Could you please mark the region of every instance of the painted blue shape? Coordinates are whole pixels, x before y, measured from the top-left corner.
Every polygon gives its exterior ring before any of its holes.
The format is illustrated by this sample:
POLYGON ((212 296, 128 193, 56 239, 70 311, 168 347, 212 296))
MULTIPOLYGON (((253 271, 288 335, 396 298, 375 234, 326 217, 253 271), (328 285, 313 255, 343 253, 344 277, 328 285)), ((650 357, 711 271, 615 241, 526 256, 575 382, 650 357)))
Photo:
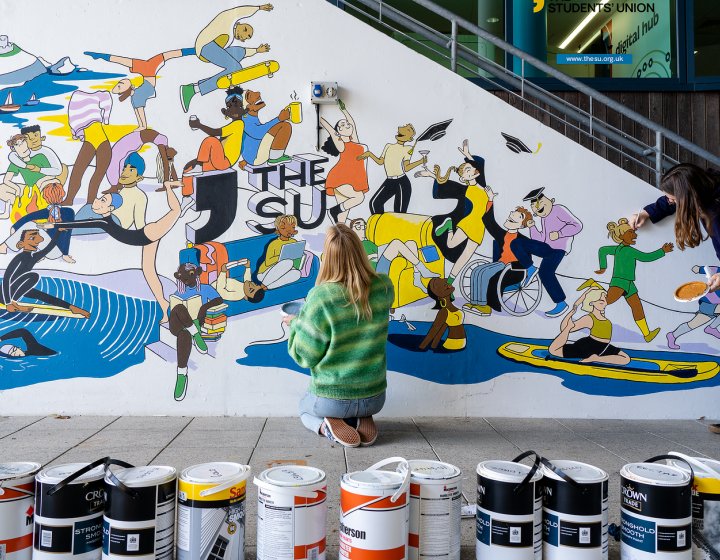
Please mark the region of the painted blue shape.
POLYGON ((31 332, 38 342, 56 351, 58 355, 42 357, 36 356, 14 359, 0 357, 0 391, 53 380, 83 377, 103 378, 113 376, 129 367, 144 362, 146 345, 159 340, 159 307, 155 301, 144 300, 119 294, 79 281, 55 278, 41 278, 37 289, 58 297, 91 312, 91 318, 86 320, 64 317, 49 317, 20 313, 4 313, 0 315, 0 334, 18 328, 24 328, 31 332))
MULTIPOLYGON (((449 351, 442 349, 421 351, 418 347, 430 328, 430 322, 413 322, 417 331, 409 331, 404 323, 392 321, 389 326, 387 352, 388 370, 394 371, 428 381, 445 385, 472 384, 485 382, 507 373, 526 372, 560 378, 564 387, 585 394, 620 397, 652 394, 661 392, 693 389, 720 385, 720 375, 704 381, 670 384, 626 381, 574 374, 564 371, 518 363, 500 356, 496 351, 500 346, 509 342, 543 345, 548 346, 551 340, 518 338, 491 331, 472 325, 466 325, 467 349, 462 351, 449 351)), ((287 353, 287 342, 270 344, 252 345, 245 349, 247 356, 236 361, 240 364, 246 366, 283 368, 309 375, 308 371, 297 366, 287 353)), ((716 360, 713 356, 675 352, 631 351, 627 353, 633 358, 695 362, 716 360)))

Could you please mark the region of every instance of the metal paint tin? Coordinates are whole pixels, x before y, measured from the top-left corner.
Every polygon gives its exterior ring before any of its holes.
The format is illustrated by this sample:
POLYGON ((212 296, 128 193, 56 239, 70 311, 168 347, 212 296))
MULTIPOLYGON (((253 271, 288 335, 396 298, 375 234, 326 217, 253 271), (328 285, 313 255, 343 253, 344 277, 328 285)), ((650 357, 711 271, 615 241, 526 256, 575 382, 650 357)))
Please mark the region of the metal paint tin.
POLYGON ((37 463, 25 462, 0 463, 0 560, 30 560, 32 554, 34 499, 34 486, 35 476, 42 466, 37 463))

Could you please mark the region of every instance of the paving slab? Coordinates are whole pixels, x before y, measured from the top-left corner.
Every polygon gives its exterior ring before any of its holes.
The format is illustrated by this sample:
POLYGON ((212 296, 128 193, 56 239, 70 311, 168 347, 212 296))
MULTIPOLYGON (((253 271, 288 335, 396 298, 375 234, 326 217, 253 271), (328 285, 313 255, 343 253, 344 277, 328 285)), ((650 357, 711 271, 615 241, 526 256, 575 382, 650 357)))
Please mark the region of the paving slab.
POLYGON ((45 417, 40 416, 38 417, 0 417, 0 440, 37 422, 43 419, 45 417))

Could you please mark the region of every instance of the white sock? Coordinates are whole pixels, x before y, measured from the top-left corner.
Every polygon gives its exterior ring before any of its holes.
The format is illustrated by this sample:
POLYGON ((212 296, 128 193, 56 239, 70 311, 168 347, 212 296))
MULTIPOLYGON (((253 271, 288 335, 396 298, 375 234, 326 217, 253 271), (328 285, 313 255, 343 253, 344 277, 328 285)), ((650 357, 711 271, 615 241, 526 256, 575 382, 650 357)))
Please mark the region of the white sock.
POLYGON ((188 333, 189 331, 191 335, 195 336, 195 335, 199 334, 199 331, 194 322, 192 325, 193 326, 187 327, 188 333))
POLYGON ((709 327, 717 329, 720 327, 720 315, 717 315, 711 322, 709 326, 709 327))
POLYGON ((416 270, 413 275, 413 284, 421 290, 426 292, 426 288, 423 284, 421 280, 422 276, 419 270, 416 270))
POLYGON ((200 92, 199 88, 199 84, 195 83, 193 86, 195 93, 199 93, 200 92))
POLYGON ((277 159, 283 155, 284 154, 284 150, 271 149, 269 153, 269 159, 277 159))
POLYGON ((419 271, 422 276, 426 278, 439 277, 439 274, 433 272, 429 270, 425 264, 423 262, 419 261, 417 265, 415 265, 415 268, 419 271))
POLYGON ((672 333, 676 340, 681 336, 685 334, 686 334, 692 330, 688 324, 689 323, 684 323, 680 325, 679 325, 672 333))
POLYGON ((179 375, 183 375, 187 376, 188 372, 188 367, 180 368, 179 366, 177 369, 177 374, 179 375))

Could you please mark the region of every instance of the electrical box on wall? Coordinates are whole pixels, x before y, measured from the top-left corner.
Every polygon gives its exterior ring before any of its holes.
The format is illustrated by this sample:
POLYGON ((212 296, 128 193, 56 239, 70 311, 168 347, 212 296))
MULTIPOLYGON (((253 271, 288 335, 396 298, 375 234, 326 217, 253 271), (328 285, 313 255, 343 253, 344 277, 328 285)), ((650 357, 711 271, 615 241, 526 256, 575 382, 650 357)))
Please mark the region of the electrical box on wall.
POLYGON ((338 97, 338 86, 337 82, 315 82, 314 80, 311 84, 311 102, 314 104, 332 104, 337 103, 338 97))

